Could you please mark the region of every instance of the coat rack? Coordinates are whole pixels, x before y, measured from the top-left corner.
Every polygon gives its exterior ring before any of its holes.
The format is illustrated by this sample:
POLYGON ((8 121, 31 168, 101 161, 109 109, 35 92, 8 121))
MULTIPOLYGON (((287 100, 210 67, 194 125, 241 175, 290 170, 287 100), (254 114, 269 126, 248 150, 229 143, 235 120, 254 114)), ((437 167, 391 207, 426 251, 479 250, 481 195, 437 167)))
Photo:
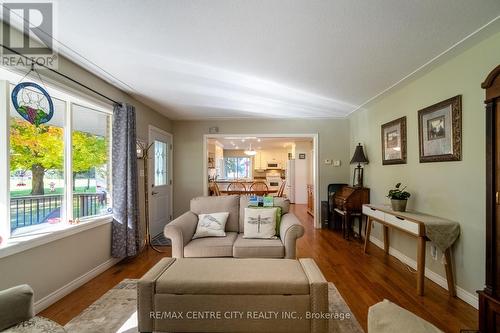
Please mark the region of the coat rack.
POLYGON ((144 164, 144 186, 145 208, 146 235, 146 245, 150 247, 157 252, 161 253, 165 253, 167 251, 162 251, 156 247, 152 244, 151 239, 149 215, 149 170, 148 172, 149 164, 149 155, 150 149, 153 145, 153 143, 149 144, 141 142, 142 141, 137 141, 136 146, 137 144, 137 153, 138 159, 142 159, 144 164))

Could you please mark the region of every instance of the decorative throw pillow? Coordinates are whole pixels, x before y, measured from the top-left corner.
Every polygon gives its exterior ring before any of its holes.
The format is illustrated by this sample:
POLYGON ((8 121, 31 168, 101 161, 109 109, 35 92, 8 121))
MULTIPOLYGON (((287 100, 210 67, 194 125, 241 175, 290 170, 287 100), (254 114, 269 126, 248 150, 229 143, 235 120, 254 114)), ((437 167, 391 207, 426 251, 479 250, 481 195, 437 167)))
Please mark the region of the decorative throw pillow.
MULTIPOLYGON (((282 208, 278 206, 273 208, 276 208, 276 223, 275 234, 276 236, 280 236, 280 228, 282 216, 282 208)), ((249 205, 250 208, 257 209, 267 209, 270 207, 260 207, 249 205)))
POLYGON ((244 234, 243 238, 256 238, 271 239, 276 238, 276 220, 277 208, 245 208, 244 225, 244 234))
POLYGON ((220 213, 200 214, 198 217, 198 222, 196 231, 192 239, 200 238, 205 237, 222 237, 226 236, 225 227, 229 214, 228 212, 218 212, 220 213))

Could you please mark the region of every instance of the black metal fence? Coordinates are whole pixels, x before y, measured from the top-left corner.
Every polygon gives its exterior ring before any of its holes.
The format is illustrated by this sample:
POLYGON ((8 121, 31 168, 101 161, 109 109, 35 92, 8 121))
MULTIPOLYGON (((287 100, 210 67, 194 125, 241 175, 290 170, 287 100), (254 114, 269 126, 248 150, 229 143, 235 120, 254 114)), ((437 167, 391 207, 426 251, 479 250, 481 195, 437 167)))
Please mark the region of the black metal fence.
MULTIPOLYGON (((49 222, 53 219, 57 219, 62 217, 62 213, 61 209, 63 201, 63 195, 44 195, 12 197, 10 202, 11 230, 21 227, 35 225, 49 222)), ((107 198, 105 193, 94 193, 90 194, 84 193, 73 195, 73 214, 74 218, 80 218, 99 214, 102 208, 106 207, 106 202, 107 198)))

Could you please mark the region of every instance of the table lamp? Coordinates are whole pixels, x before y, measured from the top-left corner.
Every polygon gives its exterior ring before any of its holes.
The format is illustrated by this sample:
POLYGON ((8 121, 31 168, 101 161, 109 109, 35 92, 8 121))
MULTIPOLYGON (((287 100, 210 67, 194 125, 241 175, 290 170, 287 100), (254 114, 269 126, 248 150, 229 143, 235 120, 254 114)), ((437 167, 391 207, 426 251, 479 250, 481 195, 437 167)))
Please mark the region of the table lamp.
POLYGON ((363 168, 360 163, 368 164, 369 162, 363 151, 363 147, 360 142, 359 144, 358 142, 358 146, 356 146, 354 154, 349 164, 353 164, 358 163, 358 164, 354 170, 353 181, 353 186, 356 187, 363 187, 363 168))

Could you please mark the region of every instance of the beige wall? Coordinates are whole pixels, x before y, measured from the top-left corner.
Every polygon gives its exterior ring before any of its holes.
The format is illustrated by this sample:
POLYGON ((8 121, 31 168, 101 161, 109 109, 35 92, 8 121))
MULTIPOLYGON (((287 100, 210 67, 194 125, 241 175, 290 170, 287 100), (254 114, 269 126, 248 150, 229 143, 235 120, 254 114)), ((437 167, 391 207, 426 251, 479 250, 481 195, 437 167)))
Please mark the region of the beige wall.
MULTIPOLYGON (((111 235, 110 224, 82 232, 57 241, 0 259, 0 290, 22 283, 28 283, 34 288, 36 301, 41 299, 72 281, 78 277, 110 259, 111 235)), ((148 126, 152 124, 166 131, 171 131, 171 123, 167 118, 85 70, 64 58, 60 57, 58 70, 67 75, 118 101, 130 103, 136 107, 137 123, 137 134, 139 138, 148 138, 148 126)), ((90 92, 69 82, 65 79, 44 70, 39 70, 45 82, 54 84, 60 88, 83 97, 93 96, 90 92)), ((140 185, 140 195, 139 199, 142 225, 144 220, 143 191, 140 185)), ((142 160, 139 164, 139 168, 142 169, 142 160)), ((142 184, 141 177, 138 184, 142 184)))
POLYGON ((319 170, 320 192, 322 201, 326 199, 327 184, 335 182, 344 182, 348 179, 349 169, 348 165, 349 153, 349 121, 344 119, 314 120, 303 119, 299 120, 255 120, 246 119, 242 120, 185 121, 173 121, 174 147, 174 216, 178 216, 188 209, 190 198, 203 194, 203 151, 203 135, 208 133, 209 127, 218 126, 221 134, 319 134, 319 157, 320 161, 319 170), (342 167, 335 167, 321 163, 325 159, 337 159, 342 160, 342 167))
MULTIPOLYGON (((413 194, 408 203, 411 208, 460 222, 462 235, 453 248, 453 252, 457 285, 474 295, 476 290, 482 289, 484 284, 485 248, 485 129, 484 92, 479 86, 489 72, 500 63, 500 33, 497 33, 401 88, 378 100, 361 111, 356 112, 350 117, 351 137, 351 153, 358 142, 364 143, 370 162, 365 168, 365 183, 371 190, 371 202, 376 203, 389 203, 385 196, 390 187, 400 181, 408 185, 408 190, 413 194), (462 135, 463 147, 462 162, 419 163, 417 112, 418 110, 459 94, 462 95, 463 111, 463 128, 462 135), (380 125, 403 116, 407 116, 408 162, 404 165, 382 166, 380 129, 380 125)), ((416 256, 416 240, 394 230, 390 236, 391 246, 414 260, 416 256)), ((439 253, 439 258, 436 262, 428 254, 426 266, 441 276, 445 276, 439 253)), ((381 240, 380 226, 375 226, 374 235, 381 240)))

